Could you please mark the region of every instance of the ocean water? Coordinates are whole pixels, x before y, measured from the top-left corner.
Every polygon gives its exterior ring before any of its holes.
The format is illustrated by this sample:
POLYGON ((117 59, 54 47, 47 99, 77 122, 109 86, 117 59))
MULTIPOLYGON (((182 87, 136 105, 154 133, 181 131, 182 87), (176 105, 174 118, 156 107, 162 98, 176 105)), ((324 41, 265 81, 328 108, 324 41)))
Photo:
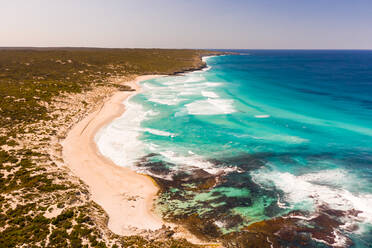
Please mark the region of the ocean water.
MULTIPOLYGON (((126 101, 127 111, 98 133, 96 139, 100 152, 119 164, 153 176, 162 189, 156 204, 158 212, 166 219, 174 221, 190 221, 190 216, 195 216, 209 227, 200 231, 210 238, 226 237, 232 233, 238 233, 255 223, 262 221, 290 220, 302 229, 295 234, 308 236, 309 240, 303 247, 323 247, 336 246, 371 247, 372 241, 372 51, 308 51, 242 50, 240 54, 203 58, 208 64, 206 69, 177 76, 164 77, 142 82, 143 91, 126 101)), ((281 245, 298 244, 299 241, 275 235, 281 245)))

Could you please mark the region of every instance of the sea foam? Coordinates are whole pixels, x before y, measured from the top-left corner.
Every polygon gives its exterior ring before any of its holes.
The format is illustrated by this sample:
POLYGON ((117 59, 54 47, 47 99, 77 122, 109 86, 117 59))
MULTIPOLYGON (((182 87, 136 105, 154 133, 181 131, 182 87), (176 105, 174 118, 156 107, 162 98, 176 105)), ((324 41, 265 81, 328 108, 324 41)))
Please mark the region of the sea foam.
POLYGON ((345 170, 339 169, 322 170, 322 171, 300 175, 296 176, 288 172, 270 171, 263 169, 251 173, 252 176, 255 182, 266 188, 269 188, 273 186, 283 191, 286 194, 284 200, 288 202, 293 207, 300 206, 300 208, 307 207, 311 209, 315 209, 325 204, 332 209, 347 211, 356 210, 361 212, 357 216, 357 221, 359 222, 372 223, 372 194, 366 193, 354 193, 347 189, 347 185, 351 182, 355 182, 356 178, 345 170))
POLYGON ((230 114, 236 112, 236 110, 233 105, 234 101, 229 99, 208 99, 206 100, 201 100, 195 101, 186 105, 187 110, 189 115, 211 115, 230 114))
POLYGON ((203 96, 211 98, 218 98, 219 97, 216 93, 209 91, 203 91, 201 92, 203 96))
POLYGON ((170 132, 160 130, 149 128, 143 128, 139 129, 139 131, 143 131, 148 132, 155 135, 162 136, 168 136, 172 137, 176 136, 176 135, 170 132))
MULTIPOLYGON (((100 130, 95 137, 95 141, 100 152, 100 153, 109 158, 116 164, 122 166, 132 166, 137 159, 145 154, 144 147, 144 143, 138 138, 142 131, 140 127, 141 122, 147 118, 156 114, 154 111, 150 110, 146 111, 141 105, 128 101, 125 101, 126 109, 124 114, 100 130)), ((154 134, 154 130, 145 130, 150 131, 154 134)))
POLYGON ((170 150, 166 150, 168 151, 159 152, 164 158, 167 161, 175 164, 176 166, 170 169, 177 171, 179 170, 186 171, 190 171, 193 169, 201 169, 213 175, 215 175, 223 173, 228 173, 234 171, 238 170, 237 169, 236 167, 227 167, 229 166, 221 167, 216 167, 216 165, 210 162, 205 160, 202 156, 199 156, 190 151, 188 151, 189 156, 186 156, 182 155, 170 150))
POLYGON ((268 118, 271 116, 269 115, 255 115, 255 118, 268 118))

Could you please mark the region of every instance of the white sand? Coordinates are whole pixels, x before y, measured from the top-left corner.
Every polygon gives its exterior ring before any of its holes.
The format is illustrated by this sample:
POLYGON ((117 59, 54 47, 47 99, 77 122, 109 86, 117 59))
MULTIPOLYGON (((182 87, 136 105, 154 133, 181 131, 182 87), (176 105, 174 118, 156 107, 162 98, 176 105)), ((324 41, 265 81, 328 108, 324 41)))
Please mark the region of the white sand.
POLYGON ((133 81, 125 83, 137 91, 128 92, 124 91, 115 93, 110 99, 105 102, 101 108, 90 114, 85 118, 74 126, 63 143, 63 156, 64 160, 73 173, 84 181, 89 186, 92 199, 101 206, 105 210, 109 217, 108 227, 115 233, 121 235, 131 235, 136 234, 137 229, 146 229, 155 230, 161 228, 164 223, 161 218, 157 216, 152 212, 153 202, 158 190, 152 179, 146 176, 138 174, 127 168, 117 166, 107 158, 100 154, 94 141, 94 137, 97 132, 101 128, 123 113, 125 109, 123 102, 127 97, 141 90, 137 82, 160 76, 151 75, 138 77, 133 81))

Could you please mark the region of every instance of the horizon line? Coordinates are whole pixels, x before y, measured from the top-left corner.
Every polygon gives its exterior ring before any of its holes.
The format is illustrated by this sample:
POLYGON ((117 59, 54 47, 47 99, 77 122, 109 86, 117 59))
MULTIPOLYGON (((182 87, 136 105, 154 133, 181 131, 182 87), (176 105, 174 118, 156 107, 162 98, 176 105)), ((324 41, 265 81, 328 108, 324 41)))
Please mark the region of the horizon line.
POLYGON ((324 50, 345 51, 371 51, 372 48, 174 48, 144 47, 98 47, 92 46, 93 47, 87 46, 0 46, 0 49, 146 49, 151 50, 149 49, 170 50, 311 50, 318 51, 324 50))

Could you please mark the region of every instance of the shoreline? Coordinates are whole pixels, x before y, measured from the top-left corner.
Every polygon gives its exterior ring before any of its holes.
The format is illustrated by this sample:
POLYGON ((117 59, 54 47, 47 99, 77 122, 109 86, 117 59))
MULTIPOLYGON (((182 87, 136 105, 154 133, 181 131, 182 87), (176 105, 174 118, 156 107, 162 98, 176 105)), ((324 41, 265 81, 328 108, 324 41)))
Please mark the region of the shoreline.
POLYGON ((168 222, 154 212, 154 202, 158 195, 160 188, 156 181, 149 175, 138 173, 128 167, 123 167, 116 164, 113 161, 101 154, 95 141, 95 136, 102 128, 110 123, 116 118, 120 117, 126 111, 125 100, 141 92, 141 88, 139 82, 165 76, 181 76, 187 73, 204 70, 209 67, 203 57, 213 57, 222 55, 209 55, 199 58, 204 62, 201 66, 193 69, 189 69, 166 75, 149 75, 137 76, 134 80, 128 81, 124 81, 120 84, 129 86, 135 91, 119 91, 104 101, 94 112, 90 113, 82 120, 75 124, 69 132, 66 138, 61 143, 62 147, 62 155, 67 166, 76 176, 89 186, 89 190, 93 201, 100 205, 108 215, 108 221, 107 225, 110 230, 116 234, 126 236, 136 235, 145 236, 152 238, 167 232, 171 231, 173 239, 184 239, 195 245, 199 245, 217 247, 221 247, 219 242, 212 242, 201 239, 187 229, 184 225, 172 222, 168 222), (104 181, 95 180, 100 178, 104 181), (85 151, 83 155, 80 151, 85 151))
POLYGON ((139 82, 162 76, 160 75, 146 75, 137 77, 134 80, 122 83, 131 87, 135 91, 119 91, 109 98, 97 109, 72 127, 62 144, 63 149, 62 154, 68 168, 85 183, 89 186, 93 201, 100 205, 106 212, 109 218, 108 223, 108 228, 115 233, 121 235, 135 235, 147 230, 155 231, 162 228, 165 222, 152 211, 153 205, 153 201, 158 193, 159 189, 149 177, 139 174, 129 168, 121 167, 113 163, 110 159, 103 156, 99 151, 94 139, 97 132, 103 127, 122 114, 125 110, 124 100, 131 96, 140 92, 139 82))

